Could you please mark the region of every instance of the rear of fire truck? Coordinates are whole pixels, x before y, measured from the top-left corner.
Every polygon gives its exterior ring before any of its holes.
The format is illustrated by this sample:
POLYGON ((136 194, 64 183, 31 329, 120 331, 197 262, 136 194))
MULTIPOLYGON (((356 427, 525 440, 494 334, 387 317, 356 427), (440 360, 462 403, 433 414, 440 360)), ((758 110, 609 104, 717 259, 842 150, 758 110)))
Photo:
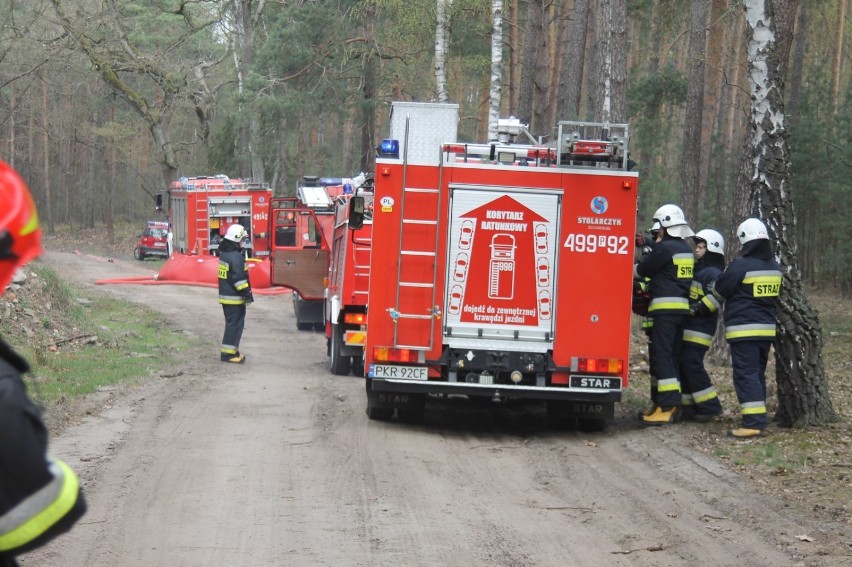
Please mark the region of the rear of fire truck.
POLYGON ((351 372, 357 376, 363 376, 363 351, 366 338, 366 312, 368 291, 371 274, 370 258, 371 254, 373 187, 371 177, 365 179, 355 192, 337 197, 335 205, 335 221, 325 302, 326 331, 329 370, 336 375, 347 375, 351 372), (356 202, 363 203, 364 216, 359 225, 350 227, 349 219, 352 203, 351 196, 357 196, 356 202))
POLYGON ((600 430, 611 419, 628 379, 633 250, 639 174, 630 170, 628 155, 629 130, 626 124, 558 122, 554 144, 539 144, 516 119, 500 120, 500 139, 484 144, 455 143, 456 105, 405 103, 392 107, 391 139, 385 141, 376 161, 372 251, 373 274, 368 295, 369 320, 365 350, 367 414, 372 419, 422 420, 427 398, 458 394, 500 401, 513 399, 545 401, 548 426, 576 425, 585 430, 600 430))

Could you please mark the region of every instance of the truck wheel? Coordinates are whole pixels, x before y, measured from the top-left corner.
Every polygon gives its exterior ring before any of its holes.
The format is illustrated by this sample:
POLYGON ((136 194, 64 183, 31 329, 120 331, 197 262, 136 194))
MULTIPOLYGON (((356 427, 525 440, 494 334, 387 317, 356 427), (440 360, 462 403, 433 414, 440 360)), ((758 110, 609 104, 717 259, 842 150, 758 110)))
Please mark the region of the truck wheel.
POLYGON ((342 329, 337 325, 332 325, 331 332, 331 339, 329 363, 329 370, 336 375, 345 376, 349 374, 351 369, 351 357, 341 355, 340 350, 342 346, 342 329))
POLYGON ((145 256, 142 252, 140 247, 136 247, 134 250, 134 257, 135 259, 140 261, 144 261, 145 257, 145 256))
POLYGON ((363 357, 359 355, 360 356, 352 356, 352 372, 355 376, 362 377, 364 376, 364 362, 363 357))

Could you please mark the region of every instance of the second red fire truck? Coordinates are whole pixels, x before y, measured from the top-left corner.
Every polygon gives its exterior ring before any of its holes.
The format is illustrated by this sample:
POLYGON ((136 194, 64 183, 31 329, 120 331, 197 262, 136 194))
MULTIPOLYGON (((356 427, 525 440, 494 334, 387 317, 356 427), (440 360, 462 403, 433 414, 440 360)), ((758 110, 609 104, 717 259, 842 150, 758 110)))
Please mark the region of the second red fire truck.
MULTIPOLYGON (((632 277, 638 178, 628 157, 628 125, 562 121, 557 124, 554 144, 538 144, 517 120, 501 120, 499 139, 483 144, 456 143, 457 106, 397 102, 391 113, 391 138, 383 142, 376 163, 367 330, 364 355, 367 413, 370 419, 422 420, 427 397, 458 394, 495 400, 521 399, 545 401, 548 425, 575 424, 586 430, 601 429, 612 417, 628 381, 632 277)), ((350 224, 358 226, 360 218, 356 213, 350 224)))

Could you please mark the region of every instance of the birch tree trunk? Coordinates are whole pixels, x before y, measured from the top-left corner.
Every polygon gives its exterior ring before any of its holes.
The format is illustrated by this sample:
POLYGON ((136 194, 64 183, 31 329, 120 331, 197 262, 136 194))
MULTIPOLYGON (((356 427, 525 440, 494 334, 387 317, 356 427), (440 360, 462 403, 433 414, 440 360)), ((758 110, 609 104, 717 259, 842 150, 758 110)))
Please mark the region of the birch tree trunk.
POLYGON ((502 16, 503 4, 502 0, 492 0, 491 62, 491 75, 489 92, 488 131, 488 140, 497 139, 497 123, 500 111, 502 88, 502 16))
POLYGON ((784 276, 781 292, 776 339, 774 344, 778 393, 778 408, 775 418, 782 426, 820 425, 837 420, 831 403, 821 357, 822 339, 818 315, 807 299, 798 265, 794 210, 792 205, 789 169, 789 152, 783 102, 783 85, 779 75, 778 47, 771 0, 744 0, 748 44, 748 72, 752 103, 750 112, 747 150, 743 157, 751 174, 740 183, 749 186, 751 215, 764 220, 775 248, 776 258, 781 266, 784 276))
POLYGON ((445 104, 448 100, 446 81, 446 57, 449 40, 449 28, 450 12, 452 4, 452 0, 437 0, 436 13, 435 52, 435 68, 436 92, 438 101, 445 104))

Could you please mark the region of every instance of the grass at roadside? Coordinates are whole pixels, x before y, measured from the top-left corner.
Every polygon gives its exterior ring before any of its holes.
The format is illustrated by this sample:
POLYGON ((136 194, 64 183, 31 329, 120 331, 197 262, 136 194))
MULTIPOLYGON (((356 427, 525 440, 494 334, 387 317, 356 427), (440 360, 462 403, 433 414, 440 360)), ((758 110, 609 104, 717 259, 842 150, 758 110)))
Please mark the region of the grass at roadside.
POLYGON ((167 321, 155 312, 138 305, 80 291, 64 281, 50 268, 33 264, 30 280, 16 292, 15 312, 21 316, 0 321, 0 333, 32 365, 32 371, 26 376, 33 399, 48 409, 69 400, 91 394, 104 387, 119 385, 131 385, 164 369, 183 351, 193 347, 195 340, 179 332, 171 332, 167 321))

